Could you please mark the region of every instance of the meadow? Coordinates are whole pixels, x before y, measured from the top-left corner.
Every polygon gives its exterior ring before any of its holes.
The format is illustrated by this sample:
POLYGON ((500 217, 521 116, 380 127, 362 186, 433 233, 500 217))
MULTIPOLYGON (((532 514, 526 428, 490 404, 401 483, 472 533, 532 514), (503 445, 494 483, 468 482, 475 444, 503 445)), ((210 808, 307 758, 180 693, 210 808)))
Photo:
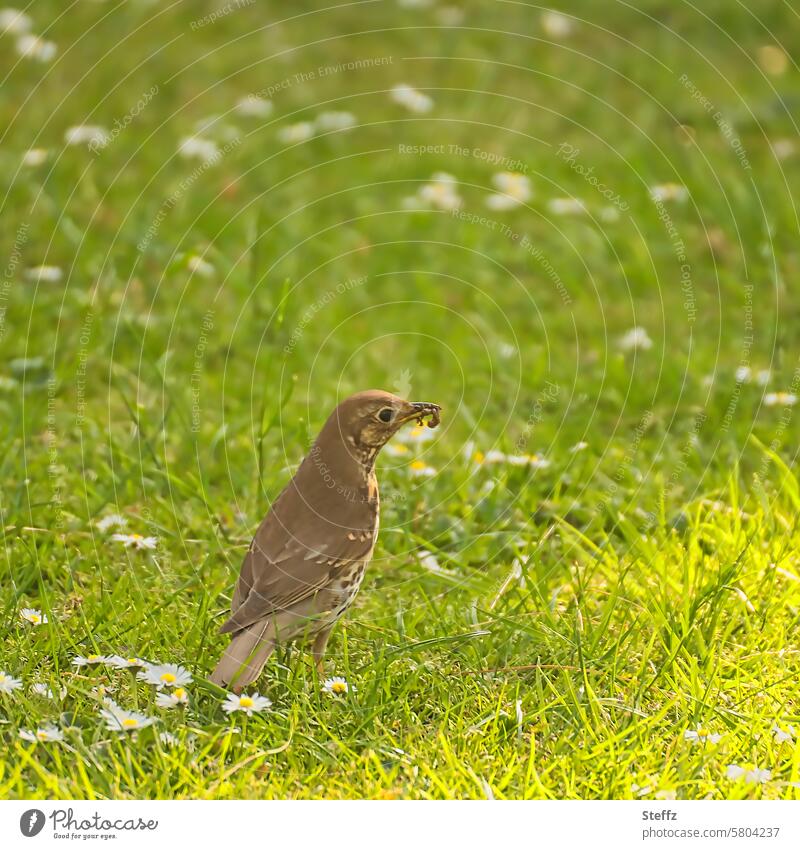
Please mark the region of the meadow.
POLYGON ((20 15, 0 10, 0 193, 0 390, 2 566, 0 570, 0 798, 795 799, 800 786, 798 397, 800 393, 799 226, 793 191, 800 172, 798 15, 789 2, 559 2, 555 11, 520 0, 362 0, 334 3, 37 0, 20 15), (359 597, 329 643, 325 675, 346 679, 346 693, 326 685, 299 647, 281 648, 255 688, 271 705, 248 715, 206 680, 228 638, 218 635, 250 537, 338 400, 369 387, 443 405, 442 427, 394 441, 378 459, 383 511, 378 546, 359 597), (176 664, 168 683, 148 664, 176 664))

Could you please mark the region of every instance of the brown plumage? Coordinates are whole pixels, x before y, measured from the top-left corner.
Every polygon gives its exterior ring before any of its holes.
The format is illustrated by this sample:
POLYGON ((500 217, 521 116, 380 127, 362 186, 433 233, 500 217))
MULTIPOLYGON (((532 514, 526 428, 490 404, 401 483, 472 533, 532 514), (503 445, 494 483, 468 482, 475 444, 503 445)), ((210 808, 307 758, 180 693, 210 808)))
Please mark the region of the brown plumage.
POLYGON ((312 640, 312 654, 322 675, 322 659, 331 630, 357 594, 367 564, 371 558, 379 527, 379 491, 373 465, 379 450, 404 423, 430 416, 429 428, 439 425, 439 405, 406 401, 386 392, 371 390, 348 397, 331 414, 297 472, 273 504, 256 533, 243 562, 231 606, 232 615, 220 630, 233 636, 210 680, 239 692, 256 679, 277 643, 305 637, 312 640))

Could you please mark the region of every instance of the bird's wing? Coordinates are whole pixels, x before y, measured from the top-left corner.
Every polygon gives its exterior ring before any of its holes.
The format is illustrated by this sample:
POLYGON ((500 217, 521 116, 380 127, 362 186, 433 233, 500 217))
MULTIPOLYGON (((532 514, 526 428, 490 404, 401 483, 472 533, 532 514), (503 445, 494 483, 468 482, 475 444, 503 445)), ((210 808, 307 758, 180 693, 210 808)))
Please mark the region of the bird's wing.
POLYGON ((232 606, 232 615, 222 627, 222 632, 236 632, 272 614, 289 609, 318 592, 329 580, 331 569, 338 564, 368 558, 374 544, 376 527, 367 529, 362 521, 331 522, 316 514, 309 514, 300 507, 290 485, 275 503, 257 531, 243 563, 232 606), (360 525, 363 530, 350 530, 360 525))

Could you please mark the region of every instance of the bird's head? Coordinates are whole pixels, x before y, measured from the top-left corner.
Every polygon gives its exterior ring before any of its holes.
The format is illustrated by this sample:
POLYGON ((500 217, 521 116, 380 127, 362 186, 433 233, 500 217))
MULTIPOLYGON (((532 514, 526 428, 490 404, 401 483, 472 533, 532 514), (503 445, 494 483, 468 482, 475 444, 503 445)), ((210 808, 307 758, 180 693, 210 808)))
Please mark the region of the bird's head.
POLYGON ((424 419, 429 417, 428 426, 433 428, 439 425, 441 406, 427 402, 410 402, 390 393, 379 390, 370 390, 355 394, 339 404, 329 420, 329 426, 336 427, 346 443, 352 445, 359 453, 365 451, 373 455, 406 423, 416 421, 421 424, 424 419))

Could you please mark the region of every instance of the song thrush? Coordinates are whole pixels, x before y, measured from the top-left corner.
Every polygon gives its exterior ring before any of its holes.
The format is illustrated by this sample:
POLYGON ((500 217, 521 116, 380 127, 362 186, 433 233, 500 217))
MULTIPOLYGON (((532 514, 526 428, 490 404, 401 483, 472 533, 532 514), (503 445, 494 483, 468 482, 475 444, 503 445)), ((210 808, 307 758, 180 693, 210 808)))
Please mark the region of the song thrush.
POLYGON ((220 630, 233 636, 210 680, 239 692, 256 679, 277 643, 309 637, 312 641, 312 654, 322 675, 322 660, 331 630, 357 594, 367 564, 371 559, 379 527, 379 492, 373 464, 380 449, 405 423, 430 416, 428 427, 439 425, 440 406, 425 402, 408 402, 385 391, 373 390, 355 394, 336 406, 292 480, 279 495, 259 527, 245 557, 231 604, 232 615, 220 630))

